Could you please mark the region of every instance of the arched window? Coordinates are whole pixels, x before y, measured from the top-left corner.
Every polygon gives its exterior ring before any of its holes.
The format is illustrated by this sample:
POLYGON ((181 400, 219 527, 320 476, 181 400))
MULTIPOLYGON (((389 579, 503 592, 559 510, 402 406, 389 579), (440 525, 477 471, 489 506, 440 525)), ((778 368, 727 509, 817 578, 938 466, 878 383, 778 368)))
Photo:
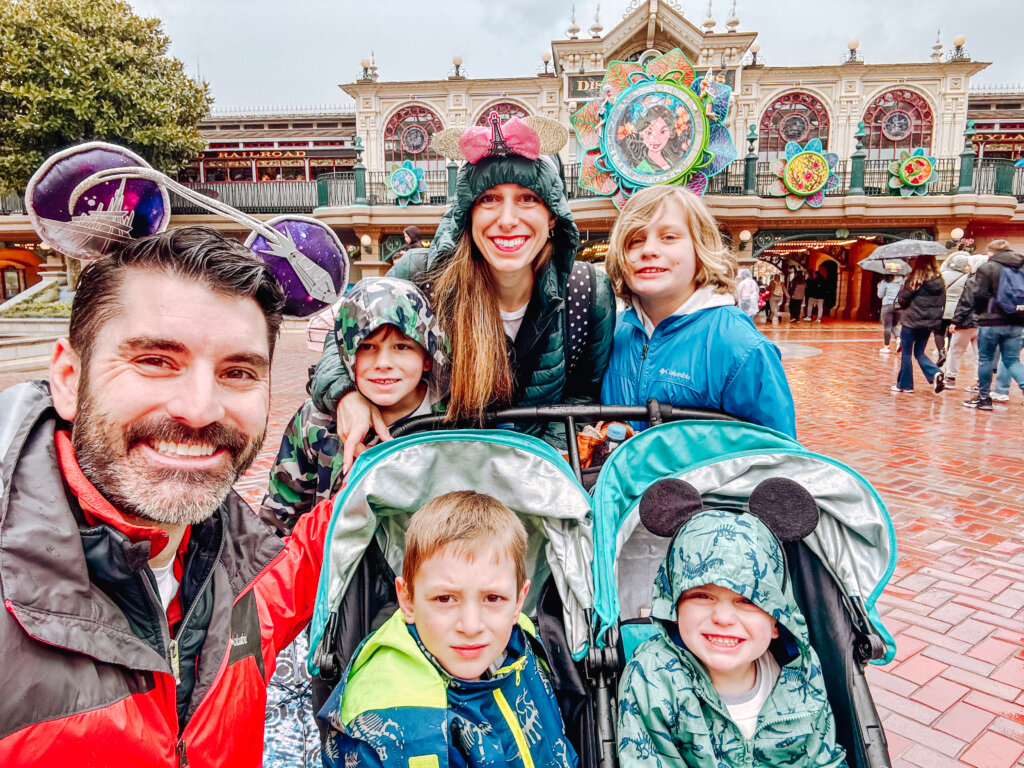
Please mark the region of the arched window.
POLYGON ((871 102, 862 117, 868 134, 864 144, 869 160, 895 159, 902 149, 922 148, 929 154, 931 149, 933 117, 931 108, 922 96, 910 90, 894 89, 880 95, 871 102))
POLYGON ((492 111, 497 112, 502 123, 513 117, 522 118, 528 117, 529 113, 523 108, 516 104, 508 102, 500 102, 492 105, 482 111, 476 122, 476 126, 489 126, 488 117, 492 111))
POLYGON ((793 92, 778 96, 767 108, 761 118, 758 134, 758 153, 760 161, 769 161, 785 156, 785 146, 791 140, 805 145, 810 140, 816 138, 821 140, 823 148, 827 150, 830 124, 828 113, 823 104, 813 95, 801 92, 793 92))
POLYGON ((433 134, 443 129, 440 119, 428 108, 418 105, 411 105, 398 110, 389 120, 384 131, 384 151, 385 169, 390 168, 392 164, 410 160, 414 166, 428 170, 442 170, 445 166, 445 158, 433 150, 430 145, 433 134))

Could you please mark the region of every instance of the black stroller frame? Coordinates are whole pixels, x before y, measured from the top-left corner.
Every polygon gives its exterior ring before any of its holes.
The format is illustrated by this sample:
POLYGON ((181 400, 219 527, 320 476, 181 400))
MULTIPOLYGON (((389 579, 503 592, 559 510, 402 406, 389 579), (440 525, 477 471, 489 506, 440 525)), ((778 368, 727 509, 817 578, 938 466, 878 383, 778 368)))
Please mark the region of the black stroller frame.
MULTIPOLYGON (((837 741, 846 748, 849 768, 891 768, 884 733, 863 672, 867 663, 885 657, 885 644, 873 628, 863 600, 851 600, 836 583, 815 554, 800 541, 785 544, 794 592, 807 620, 811 643, 821 659, 828 697, 836 719, 837 741)), ((538 627, 552 663, 552 679, 556 692, 570 690, 576 697, 559 698, 570 734, 585 768, 614 768, 618 765, 616 733, 616 690, 626 660, 617 632, 612 628, 603 647, 597 647, 591 625, 587 655, 579 662, 573 661, 557 619, 560 602, 555 589, 543 589, 538 605, 538 627)), ((390 430, 394 438, 425 431, 458 428, 492 428, 507 424, 563 424, 566 430, 568 461, 578 480, 589 492, 600 468, 582 469, 576 439, 578 424, 602 421, 641 421, 653 425, 682 420, 740 421, 720 411, 671 407, 652 399, 644 406, 558 405, 486 411, 481 421, 445 422, 442 414, 412 418, 390 430)), ((321 671, 314 679, 314 707, 318 710, 338 681, 361 636, 369 632, 376 612, 371 605, 394 600, 393 581, 384 585, 370 576, 374 568, 390 569, 375 543, 371 544, 344 600, 354 591, 364 593, 356 612, 363 627, 342 627, 341 610, 332 613, 313 659, 321 671)))

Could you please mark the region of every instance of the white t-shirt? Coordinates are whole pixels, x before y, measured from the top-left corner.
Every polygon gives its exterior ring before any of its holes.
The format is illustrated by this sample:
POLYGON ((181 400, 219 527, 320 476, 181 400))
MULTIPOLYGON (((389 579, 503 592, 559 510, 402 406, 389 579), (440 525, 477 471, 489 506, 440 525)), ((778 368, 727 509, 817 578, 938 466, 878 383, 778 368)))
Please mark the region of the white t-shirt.
POLYGON ((510 313, 499 309, 505 334, 514 341, 520 328, 528 307, 528 303, 510 313))
POLYGON ((155 577, 159 594, 165 611, 166 611, 174 598, 177 594, 179 587, 179 582, 174 575, 174 562, 173 560, 165 566, 161 567, 151 567, 155 577))
POLYGON ((747 739, 751 738, 755 732, 760 711, 770 694, 780 673, 780 669, 771 652, 768 651, 756 660, 756 679, 752 689, 744 693, 732 695, 719 694, 722 701, 730 717, 747 739))

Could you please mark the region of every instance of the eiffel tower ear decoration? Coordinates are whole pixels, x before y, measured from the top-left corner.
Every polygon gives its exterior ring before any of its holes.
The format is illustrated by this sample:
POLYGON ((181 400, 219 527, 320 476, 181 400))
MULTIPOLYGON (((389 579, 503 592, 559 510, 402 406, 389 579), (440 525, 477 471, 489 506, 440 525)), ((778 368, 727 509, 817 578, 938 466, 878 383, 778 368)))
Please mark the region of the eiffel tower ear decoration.
POLYGON ((489 113, 487 126, 475 126, 465 129, 447 129, 434 134, 431 146, 435 151, 451 160, 468 162, 474 164, 487 157, 517 155, 534 161, 541 155, 557 154, 568 142, 568 130, 557 121, 538 116, 522 118, 514 117, 502 123, 497 112, 493 111, 489 113))
POLYGON ((169 191, 197 206, 241 225, 251 232, 244 245, 268 265, 286 294, 285 314, 303 317, 330 306, 347 285, 349 264, 345 250, 334 231, 314 218, 288 215, 263 222, 209 196, 182 185, 149 166, 134 152, 103 142, 89 142, 51 156, 30 179, 26 192, 26 207, 35 231, 60 253, 83 260, 93 260, 115 249, 119 244, 165 231, 170 217, 169 191))
POLYGON ((694 486, 682 480, 674 478, 666 478, 653 483, 642 496, 639 507, 640 520, 650 532, 660 537, 673 538, 685 523, 703 511, 701 495, 694 486))
POLYGON ((820 512, 812 496, 802 485, 788 478, 774 477, 762 481, 752 492, 749 502, 749 512, 760 519, 781 542, 801 540, 814 531, 820 519, 820 512))

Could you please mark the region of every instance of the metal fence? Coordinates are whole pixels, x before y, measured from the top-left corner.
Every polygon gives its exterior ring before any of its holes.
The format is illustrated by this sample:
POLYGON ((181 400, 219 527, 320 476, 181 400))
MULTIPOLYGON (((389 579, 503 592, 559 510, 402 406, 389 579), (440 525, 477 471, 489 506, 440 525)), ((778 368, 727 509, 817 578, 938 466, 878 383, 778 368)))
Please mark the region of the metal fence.
POLYGON ((24 196, 16 193, 12 193, 6 196, 0 197, 0 215, 13 214, 25 214, 24 196))
MULTIPOLYGON (((390 171, 367 171, 366 176, 366 192, 368 205, 398 205, 398 200, 396 195, 389 185, 390 171)), ((443 205, 447 203, 448 193, 447 171, 443 170, 425 171, 424 178, 427 189, 422 196, 422 204, 443 205)))
MULTIPOLYGON (((185 186, 206 196, 232 206, 246 213, 263 214, 310 213, 317 204, 316 182, 214 182, 210 183, 186 183, 185 186)), ((209 213, 206 209, 171 192, 171 209, 173 214, 196 214, 209 213)))
POLYGON ((999 158, 990 158, 976 161, 973 178, 973 185, 975 194, 1011 194, 1015 178, 1015 170, 1012 160, 999 158))
POLYGON ((324 174, 317 178, 318 192, 318 204, 333 207, 349 206, 354 204, 355 196, 355 190, 354 171, 334 172, 324 174))
POLYGON ((1012 192, 1016 197, 1019 202, 1024 202, 1024 167, 1014 167, 1014 174, 1012 192))

